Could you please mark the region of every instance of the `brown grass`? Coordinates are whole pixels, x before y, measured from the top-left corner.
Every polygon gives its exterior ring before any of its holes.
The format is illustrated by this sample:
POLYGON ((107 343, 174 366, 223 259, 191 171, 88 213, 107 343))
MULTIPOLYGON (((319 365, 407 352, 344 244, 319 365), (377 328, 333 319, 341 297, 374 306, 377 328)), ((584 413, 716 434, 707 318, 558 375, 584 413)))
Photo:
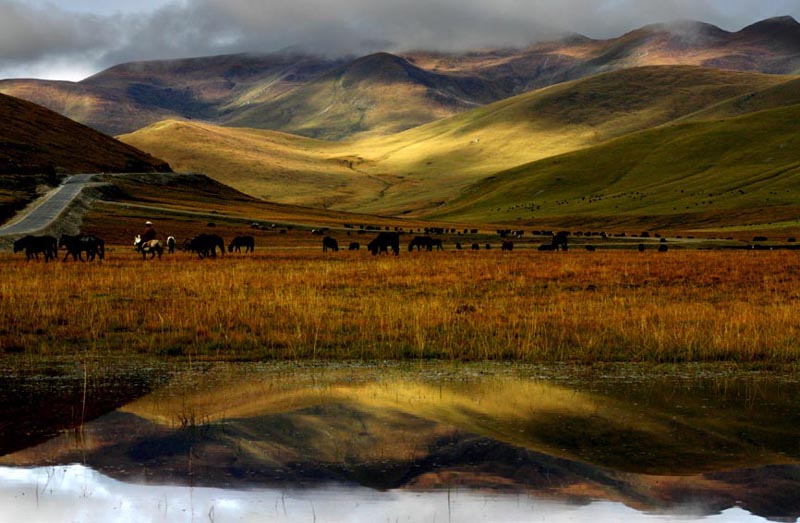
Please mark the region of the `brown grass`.
POLYGON ((142 354, 187 356, 212 359, 392 359, 509 360, 530 362, 677 361, 795 362, 799 357, 797 306, 800 295, 800 259, 795 252, 735 252, 674 251, 664 254, 623 251, 588 253, 488 252, 402 253, 400 257, 373 257, 363 252, 327 254, 300 248, 201 261, 185 252, 146 263, 125 247, 112 252, 104 263, 26 263, 18 256, 0 255, 0 351, 47 355, 87 351, 107 355, 142 354))

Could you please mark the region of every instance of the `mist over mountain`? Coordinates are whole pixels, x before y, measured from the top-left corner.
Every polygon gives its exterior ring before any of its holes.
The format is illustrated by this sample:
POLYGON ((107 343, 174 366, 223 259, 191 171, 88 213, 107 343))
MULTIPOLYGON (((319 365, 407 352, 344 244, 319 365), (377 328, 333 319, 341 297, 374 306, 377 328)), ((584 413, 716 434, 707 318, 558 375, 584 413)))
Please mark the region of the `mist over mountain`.
POLYGON ((645 65, 697 65, 716 68, 784 74, 800 71, 800 24, 789 16, 756 23, 734 33, 710 24, 693 21, 648 25, 615 38, 599 40, 576 34, 522 48, 480 49, 467 52, 414 51, 395 55, 386 53, 335 58, 294 51, 269 54, 239 54, 187 59, 124 63, 75 83, 34 80, 0 80, 0 92, 38 103, 82 123, 111 134, 122 134, 167 118, 197 119, 214 123, 286 131, 312 137, 338 139, 362 133, 383 134, 396 132, 534 89, 603 72, 645 65))

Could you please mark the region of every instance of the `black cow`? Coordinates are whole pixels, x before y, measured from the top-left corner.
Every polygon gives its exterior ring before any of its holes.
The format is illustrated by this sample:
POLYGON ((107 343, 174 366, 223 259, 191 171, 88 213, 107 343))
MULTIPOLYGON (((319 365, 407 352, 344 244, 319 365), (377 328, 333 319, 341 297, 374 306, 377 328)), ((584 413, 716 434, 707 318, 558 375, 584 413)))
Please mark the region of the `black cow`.
POLYGON ((338 242, 336 239, 329 236, 325 236, 322 242, 323 248, 323 252, 327 252, 329 249, 335 251, 333 252, 338 252, 339 248, 338 246, 338 242))
POLYGON ((245 248, 245 253, 254 252, 254 247, 255 241, 253 236, 247 235, 245 236, 238 236, 234 238, 228 246, 228 252, 230 253, 235 252, 241 252, 241 248, 245 248))
POLYGON ((395 232, 380 232, 378 236, 369 243, 367 247, 370 252, 374 255, 381 253, 388 253, 390 249, 395 256, 399 255, 400 243, 399 233, 395 232))
POLYGON ((44 255, 44 261, 47 262, 51 259, 56 259, 58 250, 57 241, 55 237, 46 235, 42 236, 35 236, 29 235, 17 240, 13 244, 13 252, 16 253, 24 250, 26 255, 26 261, 30 261, 32 258, 39 259, 38 254, 41 253, 44 255))
POLYGON ((86 252, 88 261, 94 261, 95 257, 101 260, 104 258, 104 248, 105 242, 101 238, 91 235, 77 235, 61 235, 58 246, 66 249, 65 255, 62 261, 66 261, 71 254, 73 261, 84 261, 81 253, 86 252))
POLYGON ((426 251, 431 252, 435 248, 438 250, 443 250, 442 240, 433 238, 429 236, 415 236, 409 244, 408 247, 409 253, 416 247, 419 252, 423 247, 426 251))
POLYGON ((187 250, 197 253, 199 258, 212 257, 216 257, 216 251, 218 247, 220 252, 223 257, 225 248, 223 239, 219 235, 213 234, 201 233, 190 240, 187 250))
POLYGON ((357 242, 351 242, 349 245, 348 250, 352 251, 356 251, 360 250, 360 244, 357 242))
POLYGON ((502 242, 501 249, 503 251, 513 251, 514 246, 514 242, 511 240, 505 240, 502 242))

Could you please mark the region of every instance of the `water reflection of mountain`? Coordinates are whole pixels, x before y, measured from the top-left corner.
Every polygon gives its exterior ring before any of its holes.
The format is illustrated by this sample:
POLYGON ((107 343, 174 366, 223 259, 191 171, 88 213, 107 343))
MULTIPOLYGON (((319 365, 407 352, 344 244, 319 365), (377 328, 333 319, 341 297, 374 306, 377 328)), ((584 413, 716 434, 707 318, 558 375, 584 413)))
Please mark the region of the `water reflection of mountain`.
POLYGON ((72 434, 2 459, 0 463, 22 465, 80 462, 124 480, 216 486, 354 484, 380 489, 483 488, 528 492, 580 502, 595 499, 617 500, 640 510, 658 510, 689 505, 710 514, 738 505, 756 514, 775 519, 800 517, 800 477, 796 385, 746 379, 664 381, 660 386, 650 380, 584 383, 579 387, 508 376, 452 376, 445 379, 427 379, 400 372, 362 374, 351 370, 318 374, 240 376, 226 372, 182 380, 88 424, 79 442, 72 434))

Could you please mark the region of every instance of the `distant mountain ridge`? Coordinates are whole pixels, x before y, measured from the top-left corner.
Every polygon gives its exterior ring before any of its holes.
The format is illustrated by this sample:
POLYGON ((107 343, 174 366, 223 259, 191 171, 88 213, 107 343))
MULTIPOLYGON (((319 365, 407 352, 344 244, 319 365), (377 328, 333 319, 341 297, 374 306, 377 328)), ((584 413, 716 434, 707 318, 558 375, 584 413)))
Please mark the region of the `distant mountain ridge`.
POLYGON ((470 51, 458 54, 417 51, 396 55, 381 53, 355 58, 332 59, 297 53, 262 55, 236 55, 120 64, 77 83, 34 80, 0 80, 0 91, 41 104, 82 123, 111 134, 129 132, 166 118, 198 119, 219 124, 285 131, 318 138, 339 139, 365 134, 390 134, 531 90, 600 73, 645 65, 689 65, 777 74, 800 72, 800 24, 790 16, 762 20, 735 33, 693 20, 649 25, 609 40, 594 40, 578 34, 520 49, 470 51))

